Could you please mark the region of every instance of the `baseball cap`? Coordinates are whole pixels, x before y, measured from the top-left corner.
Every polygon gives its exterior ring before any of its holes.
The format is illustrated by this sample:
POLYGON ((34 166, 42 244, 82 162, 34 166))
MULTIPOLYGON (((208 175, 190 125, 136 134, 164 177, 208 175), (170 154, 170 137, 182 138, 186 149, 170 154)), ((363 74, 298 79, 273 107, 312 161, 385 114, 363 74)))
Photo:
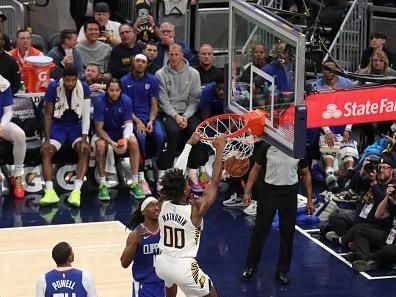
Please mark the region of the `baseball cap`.
POLYGON ((108 4, 104 2, 100 2, 96 4, 94 10, 96 12, 110 12, 110 9, 108 4))
POLYGON ((8 20, 7 19, 6 15, 1 11, 0 12, 0 18, 4 19, 2 20, 4 21, 8 20))
POLYGON ((390 154, 381 154, 381 156, 379 160, 379 164, 385 164, 389 165, 393 168, 395 168, 395 163, 390 154))

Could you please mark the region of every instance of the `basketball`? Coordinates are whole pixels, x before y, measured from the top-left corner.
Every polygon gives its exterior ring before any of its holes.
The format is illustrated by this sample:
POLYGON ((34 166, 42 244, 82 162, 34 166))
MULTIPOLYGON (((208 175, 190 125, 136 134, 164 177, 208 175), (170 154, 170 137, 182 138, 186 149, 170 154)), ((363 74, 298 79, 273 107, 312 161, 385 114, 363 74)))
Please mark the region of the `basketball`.
POLYGON ((229 175, 233 177, 241 177, 245 175, 248 171, 250 166, 250 162, 248 158, 242 159, 238 159, 234 156, 232 156, 224 161, 224 168, 229 175))

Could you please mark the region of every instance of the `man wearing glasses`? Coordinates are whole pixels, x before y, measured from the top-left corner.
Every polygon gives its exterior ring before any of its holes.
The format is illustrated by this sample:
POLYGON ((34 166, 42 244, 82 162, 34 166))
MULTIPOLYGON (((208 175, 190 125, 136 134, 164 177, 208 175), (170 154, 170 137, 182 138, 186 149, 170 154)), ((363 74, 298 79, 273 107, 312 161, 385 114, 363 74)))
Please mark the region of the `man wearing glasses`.
POLYGON ((361 259, 365 260, 372 249, 381 247, 382 243, 380 240, 374 241, 378 246, 370 245, 371 240, 371 236, 378 239, 378 236, 383 235, 391 226, 391 222, 389 218, 376 218, 375 214, 378 206, 387 194, 388 184, 392 184, 393 180, 393 170, 395 167, 395 162, 388 153, 384 153, 377 160, 370 156, 365 159, 361 168, 355 175, 351 181, 351 188, 361 196, 355 210, 350 210, 340 209, 336 211, 329 216, 329 227, 335 231, 326 232, 326 238, 331 241, 343 245, 347 245, 353 241, 356 248, 356 252, 352 252, 345 255, 346 259, 351 262, 361 259))
POLYGON ((121 77, 130 72, 131 67, 134 56, 138 54, 142 53, 145 47, 143 43, 135 42, 136 38, 132 25, 125 23, 120 26, 119 30, 121 41, 121 43, 113 48, 110 57, 110 71, 113 77, 120 79, 121 77))

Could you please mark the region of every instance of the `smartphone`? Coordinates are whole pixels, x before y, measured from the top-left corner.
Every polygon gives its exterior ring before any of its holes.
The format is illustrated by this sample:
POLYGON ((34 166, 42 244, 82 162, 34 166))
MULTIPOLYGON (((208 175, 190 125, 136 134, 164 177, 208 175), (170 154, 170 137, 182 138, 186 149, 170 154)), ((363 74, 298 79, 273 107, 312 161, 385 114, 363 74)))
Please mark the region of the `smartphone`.
POLYGON ((148 9, 146 9, 142 8, 138 10, 138 16, 139 18, 143 18, 145 24, 147 22, 147 18, 149 14, 149 13, 148 9))
POLYGON ((105 32, 106 31, 106 27, 103 25, 101 25, 100 28, 100 32, 105 32))

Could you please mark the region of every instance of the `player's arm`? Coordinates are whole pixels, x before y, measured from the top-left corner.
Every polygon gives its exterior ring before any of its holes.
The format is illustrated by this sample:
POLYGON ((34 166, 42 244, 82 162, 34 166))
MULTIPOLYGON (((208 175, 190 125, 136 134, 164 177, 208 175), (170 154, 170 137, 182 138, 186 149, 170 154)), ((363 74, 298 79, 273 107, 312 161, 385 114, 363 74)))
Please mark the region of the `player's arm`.
POLYGON ((82 118, 82 140, 83 142, 87 142, 87 137, 89 132, 90 124, 90 112, 91 104, 91 100, 88 96, 88 98, 85 98, 83 103, 82 118))
POLYGON ((110 144, 112 146, 116 145, 114 143, 114 142, 103 128, 104 126, 104 122, 100 121, 95 121, 95 129, 98 136, 102 139, 106 141, 106 143, 110 144))
POLYGON ((46 284, 45 277, 43 274, 38 280, 36 284, 36 297, 45 297, 46 284))
POLYGON ((187 167, 187 166, 189 155, 193 145, 194 145, 199 142, 201 136, 199 132, 194 132, 191 136, 189 140, 187 142, 182 152, 177 160, 175 165, 174 166, 174 167, 183 171, 183 173, 184 175, 187 167))
POLYGON ((50 129, 52 121, 53 114, 54 108, 54 102, 50 101, 46 101, 44 105, 44 134, 45 142, 49 143, 50 139, 50 129))
POLYGON ((121 266, 124 268, 128 268, 134 259, 135 255, 136 255, 136 251, 140 243, 140 238, 138 229, 136 229, 128 235, 128 236, 124 250, 122 253, 121 258, 120 256, 121 266))
POLYGON ((91 275, 85 271, 83 271, 82 282, 85 289, 87 293, 86 297, 97 297, 95 283, 91 275))
POLYGON ((213 166, 212 176, 210 181, 206 187, 202 195, 202 198, 197 200, 193 206, 193 210, 195 207, 197 212, 193 211, 192 216, 192 221, 195 226, 199 225, 202 218, 206 213, 209 208, 215 201, 218 195, 217 194, 218 186, 220 182, 222 174, 223 166, 223 154, 226 143, 226 135, 218 135, 212 142, 215 149, 215 160, 213 166))

